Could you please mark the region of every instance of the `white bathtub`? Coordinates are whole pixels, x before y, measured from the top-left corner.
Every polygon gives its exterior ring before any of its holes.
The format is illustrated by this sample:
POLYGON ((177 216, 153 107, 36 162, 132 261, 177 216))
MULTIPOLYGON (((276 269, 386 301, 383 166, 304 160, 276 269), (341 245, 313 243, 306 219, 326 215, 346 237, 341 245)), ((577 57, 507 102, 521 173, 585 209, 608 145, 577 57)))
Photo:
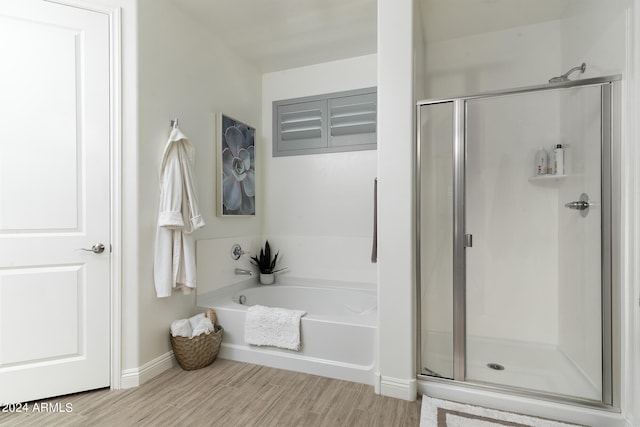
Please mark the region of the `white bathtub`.
POLYGON ((224 332, 219 357, 234 360, 374 385, 374 371, 376 363, 376 343, 377 305, 375 285, 302 280, 279 277, 275 285, 259 285, 251 280, 198 296, 198 306, 215 308, 224 332), (284 308, 304 310, 308 313, 302 318, 301 327, 302 346, 299 352, 271 347, 248 346, 244 341, 244 321, 247 307, 256 304, 284 308), (244 305, 239 303, 242 298, 244 305))

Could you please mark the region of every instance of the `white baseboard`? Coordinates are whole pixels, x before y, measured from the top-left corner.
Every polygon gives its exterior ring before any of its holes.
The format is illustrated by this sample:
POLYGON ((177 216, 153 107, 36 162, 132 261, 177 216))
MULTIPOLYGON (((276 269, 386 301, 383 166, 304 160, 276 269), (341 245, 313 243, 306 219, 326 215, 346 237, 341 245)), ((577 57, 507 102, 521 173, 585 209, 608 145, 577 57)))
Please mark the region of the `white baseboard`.
POLYGON ((417 399, 417 379, 411 379, 408 380, 390 377, 380 376, 380 394, 382 395, 410 401, 413 401, 417 399))
POLYGON ((379 372, 375 372, 374 379, 374 393, 380 395, 381 393, 381 375, 379 372))
POLYGON ((123 370, 121 377, 120 385, 122 389, 131 388, 136 387, 148 381, 167 370, 175 366, 177 362, 174 357, 173 351, 170 351, 148 362, 141 367, 123 370))

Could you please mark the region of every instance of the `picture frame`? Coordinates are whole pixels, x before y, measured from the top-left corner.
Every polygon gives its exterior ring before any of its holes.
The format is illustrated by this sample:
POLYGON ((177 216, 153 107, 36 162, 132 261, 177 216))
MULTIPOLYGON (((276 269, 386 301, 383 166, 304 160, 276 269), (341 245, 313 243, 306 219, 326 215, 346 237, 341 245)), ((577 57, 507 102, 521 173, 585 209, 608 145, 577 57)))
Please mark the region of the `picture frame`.
POLYGON ((216 214, 220 217, 232 217, 255 216, 255 191, 256 185, 255 162, 255 128, 222 113, 215 113, 215 127, 217 166, 216 186, 217 190, 216 214))

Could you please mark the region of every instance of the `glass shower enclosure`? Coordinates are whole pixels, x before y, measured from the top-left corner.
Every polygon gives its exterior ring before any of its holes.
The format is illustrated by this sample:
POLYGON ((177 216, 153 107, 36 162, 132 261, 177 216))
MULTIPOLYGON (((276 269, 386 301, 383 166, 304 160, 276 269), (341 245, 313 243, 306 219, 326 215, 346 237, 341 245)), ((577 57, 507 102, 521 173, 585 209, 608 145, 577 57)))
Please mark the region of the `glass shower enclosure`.
POLYGON ((619 76, 565 82, 457 98, 420 101, 417 106, 417 260, 419 378, 430 381, 455 381, 527 395, 546 396, 588 405, 615 406, 617 397, 618 317, 616 275, 612 268, 615 251, 616 178, 612 171, 615 167, 618 113, 615 101, 619 76))

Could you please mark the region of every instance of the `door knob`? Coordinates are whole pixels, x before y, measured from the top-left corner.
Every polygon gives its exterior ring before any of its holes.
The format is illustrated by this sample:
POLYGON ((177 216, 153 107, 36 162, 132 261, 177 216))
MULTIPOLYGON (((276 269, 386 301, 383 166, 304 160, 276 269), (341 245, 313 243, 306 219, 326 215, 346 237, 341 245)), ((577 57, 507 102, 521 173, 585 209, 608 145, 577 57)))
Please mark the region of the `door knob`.
POLYGON ((81 248, 81 250, 95 253, 96 254, 100 254, 104 252, 105 248, 105 246, 101 243, 97 243, 99 244, 95 244, 89 249, 85 248, 81 248))
POLYGON ((589 202, 589 198, 586 193, 582 193, 578 201, 569 202, 563 206, 570 209, 579 210, 582 217, 586 217, 589 211, 591 204, 589 202))
POLYGON ((583 210, 588 209, 589 205, 588 202, 582 201, 573 201, 575 202, 570 202, 565 204, 565 207, 572 209, 579 210, 583 210))

